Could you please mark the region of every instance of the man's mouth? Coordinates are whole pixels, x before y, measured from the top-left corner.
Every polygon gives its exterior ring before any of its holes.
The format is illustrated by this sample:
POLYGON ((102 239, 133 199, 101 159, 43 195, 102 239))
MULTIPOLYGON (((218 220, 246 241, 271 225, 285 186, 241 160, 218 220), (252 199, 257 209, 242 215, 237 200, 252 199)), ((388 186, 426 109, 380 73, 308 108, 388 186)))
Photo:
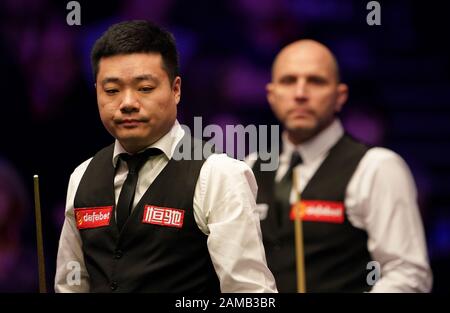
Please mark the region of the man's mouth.
POLYGON ((116 120, 116 124, 126 127, 135 127, 145 122, 145 120, 143 119, 118 119, 120 120, 116 120))
POLYGON ((301 108, 297 108, 290 111, 289 114, 292 117, 300 117, 298 118, 305 117, 309 117, 313 115, 313 112, 309 111, 311 110, 301 108))

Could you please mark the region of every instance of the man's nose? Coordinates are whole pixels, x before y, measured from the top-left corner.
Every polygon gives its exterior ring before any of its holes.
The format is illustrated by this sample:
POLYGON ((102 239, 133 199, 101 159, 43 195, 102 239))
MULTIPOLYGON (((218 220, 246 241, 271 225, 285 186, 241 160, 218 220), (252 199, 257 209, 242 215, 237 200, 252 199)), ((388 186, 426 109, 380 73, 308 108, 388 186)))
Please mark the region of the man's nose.
POLYGON ((308 97, 307 92, 307 84, 305 79, 299 79, 296 84, 295 87, 295 96, 297 100, 303 100, 301 101, 307 100, 308 97))
POLYGON ((133 91, 134 90, 125 90, 123 96, 122 101, 120 105, 120 109, 123 113, 127 113, 137 111, 139 111, 139 103, 138 99, 133 91))

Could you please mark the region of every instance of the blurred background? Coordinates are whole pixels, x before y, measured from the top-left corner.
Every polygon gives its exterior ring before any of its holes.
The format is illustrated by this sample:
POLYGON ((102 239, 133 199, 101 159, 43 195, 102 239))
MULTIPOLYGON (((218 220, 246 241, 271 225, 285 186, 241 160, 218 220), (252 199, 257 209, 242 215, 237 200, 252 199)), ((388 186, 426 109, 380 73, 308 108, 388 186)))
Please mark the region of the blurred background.
POLYGON ((341 116, 347 130, 356 137, 370 144, 386 146, 403 156, 411 168, 418 186, 420 207, 426 231, 429 254, 434 275, 434 292, 441 293, 450 291, 447 281, 450 277, 450 104, 450 49, 446 42, 448 4, 417 1, 381 1, 381 26, 369 26, 366 22, 368 1, 328 0, 190 0, 112 0, 105 2, 81 1, 81 25, 69 26, 66 21, 68 1, 32 0, 2 0, 0 6, 1 121, 0 128, 0 292, 37 292, 38 286, 32 176, 40 174, 41 194, 48 287, 52 292, 58 240, 63 221, 66 191, 69 177, 74 168, 113 140, 102 126, 98 115, 89 55, 93 42, 113 23, 130 19, 148 19, 163 26, 175 35, 180 53, 182 84, 182 98, 179 108, 179 121, 192 127, 194 116, 202 116, 204 124, 276 124, 265 98, 265 85, 270 79, 270 69, 273 58, 282 46, 297 39, 312 38, 321 41, 334 51, 340 64, 344 82, 350 86, 350 98, 341 116))

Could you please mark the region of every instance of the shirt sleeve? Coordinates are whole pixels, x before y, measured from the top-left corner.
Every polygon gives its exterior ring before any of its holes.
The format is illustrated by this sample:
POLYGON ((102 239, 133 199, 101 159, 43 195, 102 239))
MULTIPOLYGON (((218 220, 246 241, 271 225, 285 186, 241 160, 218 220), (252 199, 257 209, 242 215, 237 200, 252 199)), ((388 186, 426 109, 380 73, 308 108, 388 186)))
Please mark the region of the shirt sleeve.
POLYGON ((65 218, 59 242, 55 280, 54 288, 56 293, 69 292, 89 292, 89 277, 85 266, 80 235, 75 223, 74 212, 74 206, 73 208, 75 194, 81 179, 91 159, 89 159, 80 165, 72 174, 69 181, 66 204, 65 218))
POLYGON ((392 151, 381 148, 374 148, 369 150, 361 161, 347 191, 346 205, 349 210, 349 220, 357 227, 365 229, 368 234, 368 249, 374 261, 380 262, 381 276, 373 286, 370 292, 430 292, 432 283, 432 275, 429 264, 423 226, 417 202, 417 192, 412 175, 407 165, 401 157, 392 151))
POLYGON ((264 248, 262 242, 262 238, 259 217, 257 213, 255 200, 257 191, 257 185, 252 170, 243 162, 232 159, 223 154, 214 154, 207 159, 201 170, 194 197, 194 213, 199 228, 208 235, 207 244, 211 259, 219 279, 222 292, 277 292, 274 278, 267 266, 264 248))

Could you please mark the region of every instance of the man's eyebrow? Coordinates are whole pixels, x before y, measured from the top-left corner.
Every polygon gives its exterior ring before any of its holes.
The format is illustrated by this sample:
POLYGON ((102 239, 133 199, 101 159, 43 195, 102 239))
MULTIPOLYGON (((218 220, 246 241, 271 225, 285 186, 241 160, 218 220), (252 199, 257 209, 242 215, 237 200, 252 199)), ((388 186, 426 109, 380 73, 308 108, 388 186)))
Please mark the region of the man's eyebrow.
MULTIPOLYGON (((149 74, 142 74, 144 75, 140 75, 133 77, 132 81, 138 82, 147 80, 155 82, 159 81, 153 75, 149 74)), ((101 81, 102 85, 104 85, 108 83, 121 83, 123 80, 117 77, 106 77, 101 81)))
POLYGON ((284 74, 278 77, 278 81, 295 80, 297 79, 297 76, 295 74, 287 73, 288 74, 284 74))
POLYGON ((144 75, 140 75, 133 78, 134 81, 140 81, 149 80, 155 82, 159 81, 152 75, 150 74, 142 74, 144 75))
POLYGON ((317 79, 315 80, 319 79, 325 81, 329 81, 330 79, 330 78, 326 76, 328 75, 316 74, 312 74, 307 76, 308 79, 317 79))
POLYGON ((107 77, 101 81, 101 84, 104 85, 108 83, 117 83, 121 81, 119 78, 115 77, 107 77))

